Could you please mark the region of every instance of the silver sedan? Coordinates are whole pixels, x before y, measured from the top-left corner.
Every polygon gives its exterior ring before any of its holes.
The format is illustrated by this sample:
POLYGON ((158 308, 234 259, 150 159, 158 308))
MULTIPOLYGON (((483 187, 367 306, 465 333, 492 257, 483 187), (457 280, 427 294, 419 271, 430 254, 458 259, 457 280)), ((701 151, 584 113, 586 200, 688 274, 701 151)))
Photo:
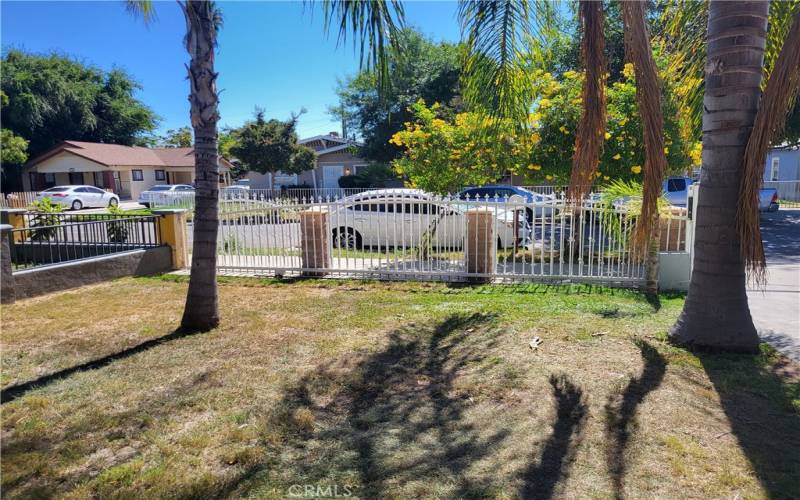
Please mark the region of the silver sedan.
POLYGON ((38 193, 36 197, 38 201, 48 198, 54 203, 62 204, 74 210, 91 207, 111 207, 119 205, 119 197, 115 194, 93 186, 87 185, 68 185, 66 186, 58 186, 52 187, 38 193))

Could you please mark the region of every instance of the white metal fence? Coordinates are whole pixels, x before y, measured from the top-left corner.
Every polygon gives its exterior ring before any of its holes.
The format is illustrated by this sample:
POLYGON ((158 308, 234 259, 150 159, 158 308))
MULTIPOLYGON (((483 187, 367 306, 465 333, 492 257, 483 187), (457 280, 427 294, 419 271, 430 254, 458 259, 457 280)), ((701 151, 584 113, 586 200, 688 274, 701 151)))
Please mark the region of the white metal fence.
MULTIPOLYGON (((574 208, 562 195, 540 202, 528 202, 520 197, 504 198, 459 199, 405 191, 358 194, 343 198, 300 200, 274 200, 242 199, 221 201, 218 247, 218 267, 226 273, 288 276, 301 274, 364 277, 380 279, 422 279, 452 281, 475 279, 503 281, 566 281, 617 284, 634 286, 643 280, 645 267, 630 242, 637 215, 621 208, 602 208, 590 199, 574 208)), ((685 252, 688 221, 685 214, 675 213, 662 220, 661 251, 685 252)))

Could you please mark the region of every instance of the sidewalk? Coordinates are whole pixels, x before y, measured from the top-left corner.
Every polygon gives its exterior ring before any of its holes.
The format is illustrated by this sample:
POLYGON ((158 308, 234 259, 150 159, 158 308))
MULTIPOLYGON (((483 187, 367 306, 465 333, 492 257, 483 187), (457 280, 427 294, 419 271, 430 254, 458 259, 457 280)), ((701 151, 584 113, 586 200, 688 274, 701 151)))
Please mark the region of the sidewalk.
POLYGON ((758 289, 748 289, 748 295, 750 310, 761 338, 794 360, 800 362, 800 265, 794 264, 773 264, 768 266, 768 283, 763 291, 758 289))
POLYGON ((764 289, 748 288, 749 305, 755 325, 762 339, 796 361, 800 362, 800 209, 782 209, 778 212, 762 215, 761 229, 768 265, 768 282, 764 289))

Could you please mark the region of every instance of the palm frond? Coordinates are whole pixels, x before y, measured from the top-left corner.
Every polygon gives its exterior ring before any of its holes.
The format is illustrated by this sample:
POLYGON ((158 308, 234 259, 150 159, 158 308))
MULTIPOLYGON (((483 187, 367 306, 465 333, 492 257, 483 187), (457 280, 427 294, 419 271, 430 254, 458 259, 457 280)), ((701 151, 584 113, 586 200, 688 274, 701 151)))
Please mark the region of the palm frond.
POLYGON ((577 129, 568 194, 569 199, 579 202, 589 192, 599 161, 603 145, 607 117, 605 89, 606 77, 606 67, 603 6, 602 2, 589 0, 581 0, 578 7, 582 33, 581 48, 582 61, 585 68, 585 78, 583 83, 582 100, 584 104, 582 117, 577 129))
MULTIPOLYGON (((700 138, 702 131, 702 118, 704 87, 704 71, 706 60, 706 34, 708 15, 708 1, 686 0, 659 0, 661 13, 660 23, 663 30, 660 41, 665 47, 670 56, 669 73, 674 75, 678 84, 677 93, 681 106, 688 111, 690 122, 690 136, 700 138)), ((769 25, 764 56, 764 76, 768 77, 771 73, 794 15, 800 12, 800 0, 771 1, 769 13, 769 25)))
POLYGON ((622 4, 625 34, 624 39, 626 59, 634 65, 636 84, 636 97, 642 124, 643 140, 645 148, 645 160, 644 183, 641 216, 637 224, 635 242, 639 248, 645 248, 648 241, 656 240, 659 221, 658 216, 657 202, 662 192, 662 182, 667 166, 666 156, 664 152, 664 126, 660 84, 651 46, 643 2, 629 1, 622 4))
POLYGON ((526 125, 528 113, 535 97, 526 57, 527 47, 553 30, 557 17, 556 8, 549 1, 509 0, 461 1, 459 9, 462 37, 466 47, 462 77, 462 91, 466 103, 473 108, 484 111, 491 117, 501 120, 510 120, 519 125, 526 125))
POLYGON ((326 34, 330 34, 332 27, 337 29, 337 43, 347 43, 348 37, 352 35, 356 40, 359 53, 359 60, 362 67, 376 70, 382 88, 389 83, 389 63, 388 50, 393 49, 399 52, 399 33, 404 23, 404 9, 400 0, 323 0, 322 5, 326 34))
POLYGON ((150 0, 125 0, 126 10, 131 14, 137 17, 141 17, 145 24, 148 24, 156 20, 156 15, 154 2, 150 0))
POLYGON ((774 68, 768 80, 745 152, 743 173, 740 186, 740 200, 737 212, 737 228, 739 235, 742 256, 753 280, 763 284, 765 280, 765 258, 759 223, 759 191, 762 183, 765 158, 771 141, 784 128, 787 114, 791 108, 790 104, 800 91, 800 11, 794 15, 790 30, 784 36, 782 49, 775 60, 774 68))

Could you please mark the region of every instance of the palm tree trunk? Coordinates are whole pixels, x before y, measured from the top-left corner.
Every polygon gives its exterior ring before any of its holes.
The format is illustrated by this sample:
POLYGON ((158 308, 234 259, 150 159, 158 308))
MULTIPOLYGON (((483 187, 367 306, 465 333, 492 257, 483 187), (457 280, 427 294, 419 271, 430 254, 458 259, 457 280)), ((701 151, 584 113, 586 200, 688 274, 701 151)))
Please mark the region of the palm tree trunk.
POLYGON ((218 101, 215 81, 217 75, 214 70, 214 52, 216 45, 217 14, 212 3, 203 1, 190 0, 182 4, 187 23, 186 47, 191 57, 189 68, 191 118, 195 141, 194 149, 195 159, 195 207, 191 272, 186 302, 181 327, 192 330, 208 330, 219 324, 217 283, 216 278, 216 251, 218 227, 219 172, 218 167, 218 141, 217 122, 219 118, 217 107, 218 101))
POLYGON ((767 25, 768 1, 730 2, 715 0, 710 2, 709 9, 703 126, 703 161, 697 213, 694 266, 688 295, 682 312, 669 335, 678 342, 703 348, 751 352, 757 352, 759 340, 748 308, 744 262, 741 256, 735 216, 739 200, 739 187, 743 171, 744 152, 758 110, 767 25))

